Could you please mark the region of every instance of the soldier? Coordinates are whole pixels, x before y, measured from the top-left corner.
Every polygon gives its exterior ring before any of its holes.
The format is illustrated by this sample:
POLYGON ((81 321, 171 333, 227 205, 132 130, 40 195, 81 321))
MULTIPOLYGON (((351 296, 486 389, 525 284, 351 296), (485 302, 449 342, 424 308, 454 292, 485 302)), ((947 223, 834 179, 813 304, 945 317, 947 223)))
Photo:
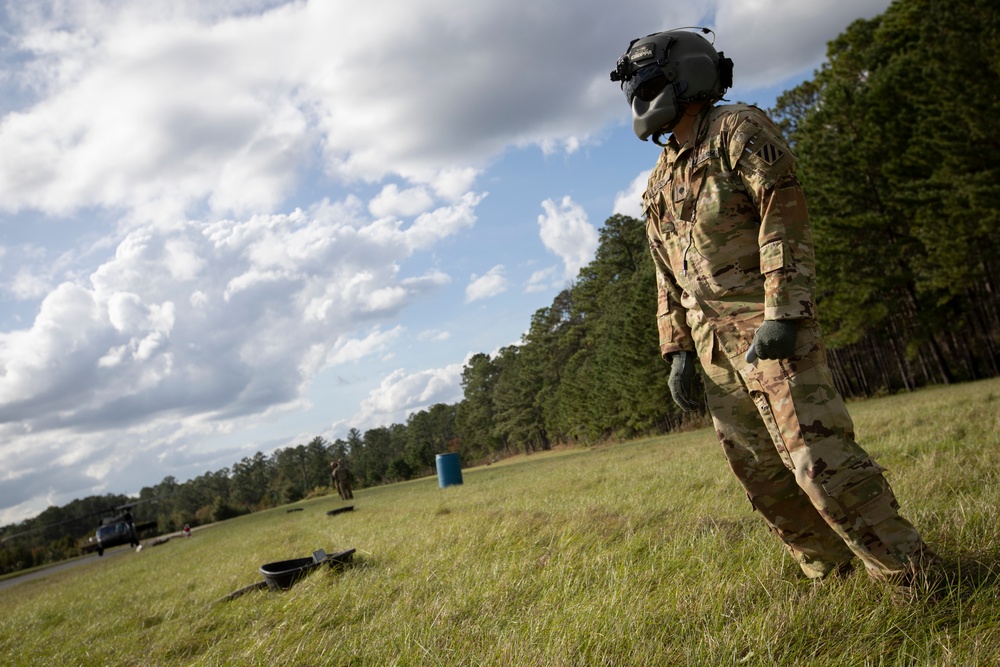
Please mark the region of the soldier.
POLYGON ((338 459, 331 464, 331 475, 338 493, 343 500, 353 499, 353 495, 351 483, 351 473, 343 462, 338 459))
POLYGON ((756 107, 741 104, 714 106, 732 84, 733 63, 700 34, 674 29, 632 41, 610 78, 620 82, 632 111, 634 133, 663 147, 643 197, 648 241, 656 269, 658 296, 657 320, 662 357, 670 363, 669 387, 674 401, 686 412, 700 407, 692 392, 696 357, 703 368, 707 405, 730 466, 752 502, 810 580, 850 572, 856 555, 874 578, 909 586, 933 556, 911 523, 904 519, 881 467, 855 442, 852 420, 833 384, 818 323, 814 298, 814 257, 806 204, 795 170, 795 157, 777 127, 756 107))

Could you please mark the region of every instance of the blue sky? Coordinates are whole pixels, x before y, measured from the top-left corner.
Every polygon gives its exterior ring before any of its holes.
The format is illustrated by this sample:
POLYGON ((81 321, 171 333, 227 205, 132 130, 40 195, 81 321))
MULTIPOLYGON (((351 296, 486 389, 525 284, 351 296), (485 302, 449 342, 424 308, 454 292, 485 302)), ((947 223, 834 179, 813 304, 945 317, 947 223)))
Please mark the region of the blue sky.
POLYGON ((253 0, 17 0, 1 4, 0 33, 0 525, 22 520, 52 505, 99 493, 133 493, 170 475, 182 480, 228 466, 250 454, 404 421, 414 410, 461 400, 460 374, 467 357, 517 342, 537 309, 545 307, 593 256, 601 223, 615 211, 638 216, 638 194, 658 149, 631 134, 628 106, 608 74, 632 38, 674 27, 708 24, 737 69, 728 99, 771 106, 777 94, 808 77, 822 63, 826 44, 854 20, 884 11, 887 0, 737 0, 561 2, 551 0, 277 1, 253 0))

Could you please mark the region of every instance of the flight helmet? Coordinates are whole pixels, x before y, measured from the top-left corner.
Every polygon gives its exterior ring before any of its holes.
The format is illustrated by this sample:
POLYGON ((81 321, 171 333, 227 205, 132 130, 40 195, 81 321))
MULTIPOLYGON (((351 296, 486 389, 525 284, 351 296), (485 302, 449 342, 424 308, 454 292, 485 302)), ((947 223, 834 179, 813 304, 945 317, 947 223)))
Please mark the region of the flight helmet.
MULTIPOLYGON (((716 49, 706 38, 690 29, 677 29, 649 35, 632 41, 625 54, 618 59, 616 67, 610 76, 612 81, 618 81, 632 110, 633 130, 641 140, 646 141, 652 136, 655 143, 660 144, 662 135, 670 132, 680 119, 686 104, 699 101, 714 102, 722 98, 728 88, 732 86, 733 62, 716 49)), ((698 28, 704 34, 713 33, 707 28, 698 28)))

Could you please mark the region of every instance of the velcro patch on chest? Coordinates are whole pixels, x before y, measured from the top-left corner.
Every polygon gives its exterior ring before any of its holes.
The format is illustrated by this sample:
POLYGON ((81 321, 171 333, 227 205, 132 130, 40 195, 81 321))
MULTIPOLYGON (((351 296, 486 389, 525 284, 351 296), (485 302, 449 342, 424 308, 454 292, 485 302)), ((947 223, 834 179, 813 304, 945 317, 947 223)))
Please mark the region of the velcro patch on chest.
POLYGON ((651 197, 656 193, 662 190, 669 180, 669 178, 665 177, 659 179, 653 183, 649 186, 647 191, 651 197))
POLYGON ((718 158, 720 153, 718 147, 710 147, 698 151, 691 159, 692 168, 696 169, 706 162, 712 159, 718 158))

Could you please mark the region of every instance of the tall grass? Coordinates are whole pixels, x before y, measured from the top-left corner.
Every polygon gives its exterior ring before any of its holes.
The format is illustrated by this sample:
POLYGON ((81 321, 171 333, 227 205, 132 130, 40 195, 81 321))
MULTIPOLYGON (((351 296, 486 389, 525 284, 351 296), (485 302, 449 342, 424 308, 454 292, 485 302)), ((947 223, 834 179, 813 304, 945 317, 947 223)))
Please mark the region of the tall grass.
POLYGON ((464 471, 464 484, 440 490, 434 478, 356 492, 355 511, 327 517, 341 502, 329 496, 296 504, 301 513, 280 508, 228 521, 158 547, 110 558, 0 591, 0 665, 838 665, 991 665, 1000 663, 1000 529, 996 518, 1000 500, 1000 379, 851 404, 860 441, 885 466, 905 512, 942 556, 954 579, 939 602, 900 603, 886 587, 860 573, 816 587, 807 582, 752 509, 726 467, 711 429, 597 448, 549 452, 464 471), (218 604, 229 592, 261 579, 257 569, 262 563, 355 547, 355 565, 342 571, 319 569, 284 593, 260 591, 218 604))

